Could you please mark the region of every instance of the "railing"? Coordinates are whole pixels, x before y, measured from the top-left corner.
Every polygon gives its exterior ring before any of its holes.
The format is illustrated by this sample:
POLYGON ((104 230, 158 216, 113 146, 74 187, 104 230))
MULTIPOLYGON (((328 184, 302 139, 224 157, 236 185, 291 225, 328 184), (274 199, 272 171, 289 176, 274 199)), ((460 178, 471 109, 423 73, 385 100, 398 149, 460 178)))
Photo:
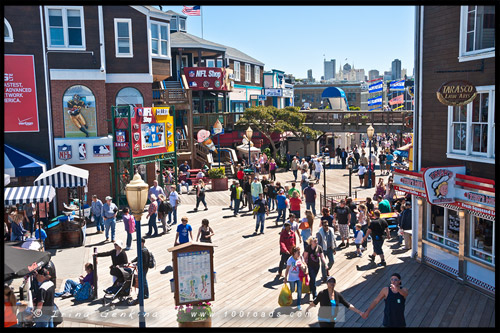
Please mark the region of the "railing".
POLYGON ((179 103, 187 103, 188 99, 187 92, 181 88, 170 88, 168 89, 153 89, 153 93, 152 97, 153 103, 158 104, 167 104, 167 105, 179 103))
POLYGON ((341 125, 343 129, 347 126, 353 126, 357 127, 369 124, 386 125, 399 125, 403 126, 413 115, 413 111, 387 111, 383 112, 377 111, 337 111, 315 110, 300 110, 307 115, 306 116, 305 124, 314 126, 315 125, 341 125))

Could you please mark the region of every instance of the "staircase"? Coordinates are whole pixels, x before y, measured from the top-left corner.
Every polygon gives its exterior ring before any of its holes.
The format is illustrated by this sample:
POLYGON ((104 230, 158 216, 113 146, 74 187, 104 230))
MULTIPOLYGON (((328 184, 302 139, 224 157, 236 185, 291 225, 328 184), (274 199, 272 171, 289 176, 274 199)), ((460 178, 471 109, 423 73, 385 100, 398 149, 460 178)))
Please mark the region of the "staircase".
MULTIPOLYGON (((195 146, 195 159, 202 164, 207 164, 210 168, 215 167, 219 167, 218 158, 218 154, 212 154, 208 148, 202 144, 196 143, 195 146)), ((235 178, 235 173, 236 171, 232 162, 237 163, 236 155, 233 149, 228 148, 224 148, 221 151, 221 164, 225 169, 225 173, 227 178, 231 179, 235 178)))
POLYGON ((180 81, 163 81, 158 83, 157 89, 154 89, 153 90, 153 101, 154 103, 171 105, 172 104, 187 103, 188 99, 187 92, 183 88, 180 81), (158 89, 161 85, 163 88, 158 89))

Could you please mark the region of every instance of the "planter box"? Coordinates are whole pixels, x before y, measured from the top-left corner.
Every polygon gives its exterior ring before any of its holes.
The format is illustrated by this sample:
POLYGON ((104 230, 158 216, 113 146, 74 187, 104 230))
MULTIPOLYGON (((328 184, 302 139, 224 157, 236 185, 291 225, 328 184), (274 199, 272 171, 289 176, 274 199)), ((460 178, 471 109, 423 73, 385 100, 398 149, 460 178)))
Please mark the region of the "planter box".
POLYGON ((182 322, 178 322, 178 327, 211 327, 211 319, 209 316, 209 318, 203 321, 182 322))
POLYGON ((211 189, 214 191, 227 191, 228 189, 228 178, 217 178, 215 179, 211 179, 211 189))

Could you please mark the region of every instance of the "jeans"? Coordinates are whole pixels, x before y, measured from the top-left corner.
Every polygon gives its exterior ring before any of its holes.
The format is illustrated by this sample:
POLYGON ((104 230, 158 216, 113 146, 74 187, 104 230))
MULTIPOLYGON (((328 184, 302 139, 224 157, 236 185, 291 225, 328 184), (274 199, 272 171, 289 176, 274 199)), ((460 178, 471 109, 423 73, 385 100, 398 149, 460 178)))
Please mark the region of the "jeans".
POLYGON ((314 216, 316 216, 315 203, 316 202, 306 202, 306 209, 311 209, 312 212, 314 216))
POLYGON ((109 231, 111 228, 111 240, 113 241, 115 238, 115 234, 116 218, 109 218, 104 221, 105 231, 105 236, 107 240, 109 235, 109 231))
MULTIPOLYGON (((366 232, 368 228, 368 225, 366 224, 364 225, 362 225, 361 230, 362 230, 364 235, 366 235, 366 232)), ((368 240, 365 240, 362 244, 362 245, 365 249, 367 248, 367 244, 368 240)))
POLYGON ((154 236, 158 235, 157 218, 157 213, 155 213, 151 215, 148 222, 148 235, 151 235, 153 230, 154 230, 154 236))
POLYGON ((34 317, 35 327, 38 328, 52 328, 54 327, 53 322, 53 316, 52 318, 53 312, 49 313, 51 314, 43 314, 39 317, 34 317))
POLYGON ((178 190, 179 194, 182 194, 182 188, 183 186, 186 187, 187 191, 186 193, 189 193, 189 184, 187 183, 183 183, 185 184, 178 184, 178 190))
POLYGON ((94 216, 94 218, 96 225, 97 231, 104 231, 105 227, 104 229, 103 217, 101 216, 94 216))
POLYGON ((127 232, 126 248, 130 248, 132 244, 132 233, 127 232))
MULTIPOLYGON (((146 276, 147 276, 146 272, 144 270, 143 274, 144 292, 144 298, 149 298, 149 291, 148 284, 146 276)), ((139 287, 139 289, 139 297, 140 299, 140 295, 141 291, 139 287)))
POLYGON ((318 172, 315 172, 315 178, 318 180, 320 180, 321 172, 322 171, 318 172))
POLYGON ((318 276, 319 269, 312 266, 308 266, 309 276, 309 284, 312 296, 313 296, 314 299, 317 295, 316 288, 316 283, 315 285, 317 274, 318 276))
POLYGON ((303 229, 301 232, 301 237, 305 248, 306 245, 305 241, 306 242, 308 238, 312 236, 312 233, 310 228, 306 228, 308 229, 303 229))
POLYGON ((286 266, 286 265, 288 258, 289 260, 290 254, 286 253, 281 253, 281 256, 278 268, 279 275, 281 275, 284 268, 285 270, 286 266))
MULTIPOLYGON (((324 254, 328 259, 328 269, 329 271, 332 267, 334 263, 333 249, 331 248, 326 249, 328 250, 324 250, 324 254)), ((321 267, 322 273, 322 277, 325 278, 327 277, 327 270, 324 264, 322 264, 321 267)))
POLYGON ((300 306, 301 302, 302 283, 302 281, 300 280, 298 281, 289 281, 290 287, 290 291, 293 293, 295 290, 295 286, 297 286, 297 306, 300 306))
POLYGON ((294 180, 297 181, 298 171, 299 170, 292 170, 294 176, 294 180))
POLYGON ((199 197, 201 196, 197 196, 197 200, 195 209, 198 209, 198 207, 200 203, 200 202, 204 204, 205 208, 207 208, 207 205, 205 200, 205 196, 199 197))
POLYGON ((67 279, 69 280, 66 280, 64 288, 62 292, 58 292, 54 294, 55 297, 59 297, 65 293, 70 293, 73 295, 75 289, 78 285, 79 283, 73 280, 67 279))
POLYGON ((278 216, 276 220, 277 223, 282 216, 283 219, 283 223, 285 222, 286 218, 286 208, 281 209, 277 208, 278 216))
POLYGON ((275 209, 275 205, 276 199, 270 198, 268 198, 268 206, 270 210, 274 210, 275 209), (272 205, 272 209, 271 207, 272 205))
POLYGON ((253 203, 260 197, 256 196, 252 196, 251 199, 252 197, 252 203, 253 203))
POLYGON ((260 225, 260 232, 263 233, 264 231, 265 213, 257 213, 256 216, 256 226, 255 231, 256 233, 259 227, 259 223, 260 225))
POLYGON ((239 213, 240 203, 240 199, 234 199, 234 215, 237 215, 239 213))
POLYGON ((173 207, 172 211, 168 213, 168 224, 169 226, 172 225, 172 215, 173 213, 174 220, 173 225, 177 224, 177 206, 176 206, 174 207, 173 207))
POLYGON ((34 229, 34 220, 33 216, 29 216, 27 217, 28 223, 28 229, 31 235, 32 233, 33 235, 34 229))

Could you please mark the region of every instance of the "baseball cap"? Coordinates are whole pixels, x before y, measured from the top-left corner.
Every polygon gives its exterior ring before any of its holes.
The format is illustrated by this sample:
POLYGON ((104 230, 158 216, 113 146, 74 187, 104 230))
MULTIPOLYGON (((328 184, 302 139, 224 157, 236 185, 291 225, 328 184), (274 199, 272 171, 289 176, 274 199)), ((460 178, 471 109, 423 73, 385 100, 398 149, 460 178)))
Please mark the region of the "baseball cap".
POLYGON ((336 283, 336 281, 334 277, 333 276, 329 276, 327 279, 327 283, 332 280, 333 280, 333 283, 336 283))
POLYGON ((110 196, 106 196, 105 200, 112 200, 112 197, 110 196))
POLYGON ((280 189, 279 193, 284 193, 284 190, 282 189, 280 189))

